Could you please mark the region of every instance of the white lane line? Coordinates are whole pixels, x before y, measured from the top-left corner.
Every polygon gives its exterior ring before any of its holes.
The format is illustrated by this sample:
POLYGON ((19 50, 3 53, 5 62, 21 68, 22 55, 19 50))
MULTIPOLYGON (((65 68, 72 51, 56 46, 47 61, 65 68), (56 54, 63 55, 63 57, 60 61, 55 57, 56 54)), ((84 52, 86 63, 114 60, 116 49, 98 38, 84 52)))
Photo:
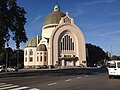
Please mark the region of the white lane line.
POLYGON ((68 80, 64 80, 67 82, 71 81, 71 79, 66 79, 68 80))
POLYGON ((20 90, 30 88, 28 87, 18 87, 20 88, 9 89, 10 90, 20 90))
POLYGON ((31 89, 28 90, 39 90, 41 89, 33 88, 31 89))
POLYGON ((0 85, 0 87, 4 87, 14 85, 12 84, 3 84, 5 85, 0 85))
POLYGON ((8 89, 12 88, 19 87, 18 85, 13 85, 15 86, 11 86, 0 88, 0 90, 8 89))
POLYGON ((83 78, 81 77, 77 77, 77 79, 83 78))
POLYGON ((5 83, 0 83, 0 85, 7 84, 5 83))
POLYGON ((56 85, 58 83, 51 83, 49 84, 47 85, 49 86, 56 85))

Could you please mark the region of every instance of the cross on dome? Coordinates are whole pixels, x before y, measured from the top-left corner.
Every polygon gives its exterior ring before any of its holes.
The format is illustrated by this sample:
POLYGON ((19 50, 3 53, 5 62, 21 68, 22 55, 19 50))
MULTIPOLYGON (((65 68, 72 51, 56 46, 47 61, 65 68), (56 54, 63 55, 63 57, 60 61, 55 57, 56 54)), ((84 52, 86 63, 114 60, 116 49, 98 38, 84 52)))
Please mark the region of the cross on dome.
POLYGON ((69 13, 68 12, 64 13, 66 14, 67 17, 69 13))

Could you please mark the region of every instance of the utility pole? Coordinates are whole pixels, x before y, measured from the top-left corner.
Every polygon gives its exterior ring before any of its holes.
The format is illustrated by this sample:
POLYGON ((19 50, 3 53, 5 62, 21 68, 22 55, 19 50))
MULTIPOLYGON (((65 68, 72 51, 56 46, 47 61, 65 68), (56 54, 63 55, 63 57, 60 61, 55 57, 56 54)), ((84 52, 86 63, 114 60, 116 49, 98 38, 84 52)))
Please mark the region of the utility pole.
POLYGON ((111 48, 111 60, 112 58, 112 54, 113 56, 112 49, 112 45, 111 48))

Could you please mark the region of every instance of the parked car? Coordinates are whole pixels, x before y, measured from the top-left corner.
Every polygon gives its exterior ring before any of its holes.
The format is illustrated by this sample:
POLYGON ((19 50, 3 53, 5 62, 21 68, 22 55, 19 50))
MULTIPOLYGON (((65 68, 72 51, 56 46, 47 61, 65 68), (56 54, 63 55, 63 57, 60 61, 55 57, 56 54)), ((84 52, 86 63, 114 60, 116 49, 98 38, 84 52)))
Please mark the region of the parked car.
POLYGON ((44 65, 40 68, 45 69, 49 67, 46 65, 44 65))
POLYGON ((0 65, 0 72, 4 72, 5 70, 2 65, 1 67, 0 65))
POLYGON ((7 70, 8 72, 12 72, 19 71, 17 70, 19 69, 15 68, 8 67, 7 70))

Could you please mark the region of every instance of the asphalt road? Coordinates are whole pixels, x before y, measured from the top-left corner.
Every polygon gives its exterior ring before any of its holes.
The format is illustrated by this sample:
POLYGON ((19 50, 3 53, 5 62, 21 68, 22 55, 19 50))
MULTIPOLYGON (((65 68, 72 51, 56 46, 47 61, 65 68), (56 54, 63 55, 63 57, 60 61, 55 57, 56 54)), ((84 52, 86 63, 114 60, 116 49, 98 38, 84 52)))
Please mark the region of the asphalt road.
POLYGON ((1 74, 0 79, 0 90, 120 90, 120 79, 116 78, 117 79, 109 79, 107 74, 107 70, 102 68, 103 69, 93 68, 73 68, 75 69, 70 69, 52 70, 47 70, 41 71, 43 70, 31 71, 23 71, 19 72, 11 73, 4 75, 6 74, 1 74))

